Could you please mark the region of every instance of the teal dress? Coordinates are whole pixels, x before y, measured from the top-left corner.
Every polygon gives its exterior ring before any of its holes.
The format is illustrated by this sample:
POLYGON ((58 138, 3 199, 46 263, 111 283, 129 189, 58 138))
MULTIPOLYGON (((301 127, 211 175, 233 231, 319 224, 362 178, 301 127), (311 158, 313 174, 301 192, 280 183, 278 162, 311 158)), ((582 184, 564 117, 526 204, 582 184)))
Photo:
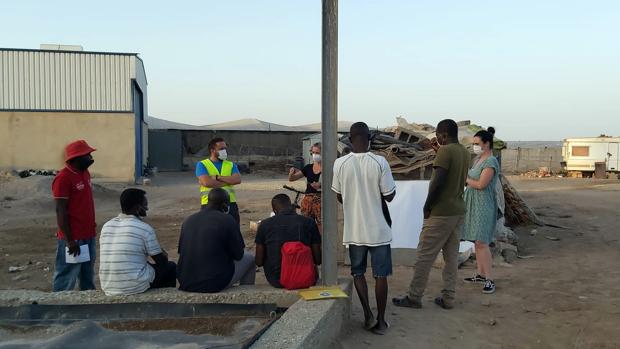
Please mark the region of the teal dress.
POLYGON ((487 168, 493 168, 495 171, 493 178, 487 187, 482 190, 475 189, 467 187, 465 191, 464 197, 466 208, 465 219, 461 234, 461 239, 468 241, 479 241, 485 244, 493 243, 496 229, 496 224, 498 217, 498 205, 496 197, 495 187, 499 181, 499 161, 492 156, 477 165, 478 159, 474 160, 474 165, 468 172, 468 177, 474 180, 479 180, 483 170, 487 168))

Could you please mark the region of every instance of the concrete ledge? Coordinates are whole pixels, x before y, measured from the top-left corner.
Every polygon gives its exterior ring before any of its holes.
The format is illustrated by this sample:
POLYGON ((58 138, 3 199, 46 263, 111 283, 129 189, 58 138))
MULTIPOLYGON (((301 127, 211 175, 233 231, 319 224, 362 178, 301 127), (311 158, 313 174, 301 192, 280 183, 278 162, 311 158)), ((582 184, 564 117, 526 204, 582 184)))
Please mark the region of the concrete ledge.
POLYGON ((30 290, 0 290, 0 306, 15 306, 29 304, 36 302, 40 304, 96 304, 119 303, 161 302, 170 303, 218 303, 241 304, 275 304, 280 307, 289 307, 301 298, 296 291, 289 291, 268 286, 239 286, 215 294, 193 293, 185 292, 172 288, 150 290, 141 294, 126 296, 106 296, 101 290, 91 291, 45 292, 30 290))
MULTIPOLYGON (((273 324, 254 344, 251 348, 256 349, 321 348, 328 348, 338 339, 345 321, 350 317, 351 297, 345 299, 306 301, 301 299, 289 308, 280 319, 273 324)), ((350 297, 352 289, 352 280, 341 280, 341 287, 350 297)))

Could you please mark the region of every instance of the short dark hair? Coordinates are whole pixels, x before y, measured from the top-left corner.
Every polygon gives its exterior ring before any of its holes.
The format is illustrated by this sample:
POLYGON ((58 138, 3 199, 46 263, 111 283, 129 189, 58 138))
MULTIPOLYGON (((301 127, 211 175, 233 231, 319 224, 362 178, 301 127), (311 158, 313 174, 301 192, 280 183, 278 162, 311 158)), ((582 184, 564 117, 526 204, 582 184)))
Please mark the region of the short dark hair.
POLYGON ((484 144, 489 143, 491 143, 491 149, 492 147, 493 139, 494 139, 493 135, 491 132, 483 130, 479 131, 473 136, 475 137, 479 137, 482 141, 484 144))
POLYGON ((214 188, 209 191, 208 198, 208 203, 212 205, 221 205, 221 204, 229 202, 230 198, 230 197, 227 191, 221 188, 214 188))
POLYGON ((439 122, 436 129, 436 133, 447 133, 449 137, 456 138, 458 138, 458 126, 456 122, 454 120, 450 119, 446 119, 439 122))
POLYGON ((495 135, 496 131, 494 127, 490 126, 487 130, 493 135, 495 135))
POLYGON ((322 147, 321 149, 321 144, 320 142, 316 142, 318 143, 314 143, 311 147, 311 150, 316 147, 320 149, 321 151, 322 147))
POLYGON ((120 199, 121 208, 124 213, 130 212, 136 205, 141 205, 144 201, 146 193, 145 191, 137 188, 129 188, 124 190, 121 194, 120 199))
POLYGON ((362 122, 355 122, 350 128, 350 138, 351 140, 355 137, 361 136, 366 138, 370 135, 370 131, 368 126, 366 123, 362 122))
POLYGON ((278 194, 273 197, 271 202, 273 207, 286 207, 292 205, 291 199, 288 195, 281 193, 282 194, 278 194))
POLYGON ((217 144, 217 143, 224 142, 226 141, 224 139, 220 137, 215 137, 217 138, 213 138, 208 144, 208 148, 209 152, 213 151, 216 148, 217 144))

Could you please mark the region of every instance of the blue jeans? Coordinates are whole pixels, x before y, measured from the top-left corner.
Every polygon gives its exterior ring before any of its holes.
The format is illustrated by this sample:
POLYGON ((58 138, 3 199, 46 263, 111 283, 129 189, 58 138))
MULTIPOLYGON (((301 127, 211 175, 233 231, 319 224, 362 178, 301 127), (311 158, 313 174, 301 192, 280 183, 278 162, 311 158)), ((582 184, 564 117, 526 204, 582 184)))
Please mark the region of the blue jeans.
POLYGON ((57 249, 54 275, 53 282, 53 291, 70 291, 74 290, 76 282, 79 277, 79 282, 80 290, 95 290, 95 275, 94 270, 96 254, 96 238, 85 240, 77 240, 78 245, 89 245, 90 260, 89 262, 73 264, 66 263, 66 241, 63 239, 58 239, 57 244, 57 249))

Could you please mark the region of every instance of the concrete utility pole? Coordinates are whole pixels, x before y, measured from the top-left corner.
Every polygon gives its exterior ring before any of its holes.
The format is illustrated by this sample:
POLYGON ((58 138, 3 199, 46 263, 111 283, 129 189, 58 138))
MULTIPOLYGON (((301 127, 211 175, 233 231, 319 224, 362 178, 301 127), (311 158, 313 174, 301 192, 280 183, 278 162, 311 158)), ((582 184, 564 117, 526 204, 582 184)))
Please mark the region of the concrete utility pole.
POLYGON ((333 174, 333 165, 337 157, 337 133, 338 129, 337 112, 337 92, 338 72, 337 68, 338 58, 338 0, 323 0, 322 5, 322 140, 322 196, 321 200, 322 208, 323 237, 322 244, 322 279, 324 285, 336 285, 338 281, 337 253, 338 249, 338 205, 336 195, 331 189, 333 174))

